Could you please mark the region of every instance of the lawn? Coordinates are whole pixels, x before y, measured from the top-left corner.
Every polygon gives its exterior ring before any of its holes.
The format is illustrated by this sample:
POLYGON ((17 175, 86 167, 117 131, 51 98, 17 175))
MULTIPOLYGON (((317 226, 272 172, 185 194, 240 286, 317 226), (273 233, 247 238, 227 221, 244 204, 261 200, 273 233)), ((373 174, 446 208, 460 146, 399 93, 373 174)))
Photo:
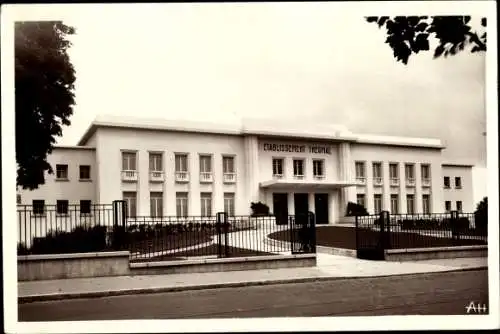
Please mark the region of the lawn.
MULTIPOLYGON (((130 261, 132 262, 153 261, 167 261, 184 260, 188 257, 205 256, 213 256, 218 254, 218 244, 213 244, 208 246, 184 251, 167 254, 164 255, 145 258, 136 258, 130 261)), ((228 257, 247 257, 251 256, 274 255, 271 253, 263 252, 254 250, 234 247, 228 246, 228 257)))
MULTIPOLYGON (((466 245, 485 245, 486 242, 479 240, 468 239, 454 240, 450 238, 443 238, 421 235, 422 234, 403 232, 393 232, 391 235, 391 244, 393 249, 413 248, 440 247, 466 245)), ((355 228, 351 227, 322 226, 316 228, 316 245, 323 246, 356 250, 356 233, 355 228)), ((361 230, 358 236, 360 245, 370 246, 376 244, 379 237, 379 232, 371 230, 361 230)), ((290 241, 290 230, 286 230, 269 234, 269 238, 282 241, 290 241)))

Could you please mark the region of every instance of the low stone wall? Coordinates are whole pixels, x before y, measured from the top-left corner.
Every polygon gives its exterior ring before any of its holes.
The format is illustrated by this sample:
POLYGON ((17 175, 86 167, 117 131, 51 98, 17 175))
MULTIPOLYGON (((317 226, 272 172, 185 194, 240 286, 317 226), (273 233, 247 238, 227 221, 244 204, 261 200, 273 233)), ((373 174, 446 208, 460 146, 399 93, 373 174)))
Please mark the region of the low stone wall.
POLYGON ((86 253, 62 254, 30 255, 18 256, 17 266, 18 272, 18 281, 48 280, 55 279, 110 276, 130 275, 129 260, 129 251, 123 251, 121 252, 108 252, 86 253))
POLYGON ((130 263, 131 274, 138 275, 167 274, 193 273, 214 272, 266 269, 273 269, 297 267, 312 267, 316 266, 316 254, 298 254, 294 255, 276 255, 234 258, 209 259, 201 260, 167 261, 139 263, 130 263))
POLYGON ((459 258, 484 257, 488 257, 488 247, 485 245, 480 245, 476 246, 462 246, 444 247, 424 248, 402 249, 391 249, 385 251, 385 261, 412 261, 436 259, 459 258))

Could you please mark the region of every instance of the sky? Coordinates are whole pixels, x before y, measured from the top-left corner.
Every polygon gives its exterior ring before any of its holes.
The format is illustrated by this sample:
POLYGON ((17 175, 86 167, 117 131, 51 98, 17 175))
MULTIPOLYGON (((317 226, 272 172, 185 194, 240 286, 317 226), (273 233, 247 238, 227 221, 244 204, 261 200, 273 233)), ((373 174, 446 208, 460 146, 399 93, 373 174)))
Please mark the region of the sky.
POLYGON ((408 66, 396 62, 389 47, 385 42, 385 31, 365 21, 362 13, 337 3, 221 3, 211 4, 114 5, 109 11, 105 6, 68 6, 56 16, 76 28, 77 34, 71 37, 73 44, 68 53, 76 71, 76 104, 71 126, 66 128, 58 144, 75 145, 92 120, 99 114, 121 115, 152 118, 207 120, 217 122, 242 117, 263 117, 281 120, 312 120, 316 122, 342 124, 354 132, 373 134, 439 138, 445 143, 444 158, 451 161, 469 161, 481 165, 486 162, 485 81, 485 55, 466 52, 450 58, 433 60, 431 53, 411 57, 408 66))

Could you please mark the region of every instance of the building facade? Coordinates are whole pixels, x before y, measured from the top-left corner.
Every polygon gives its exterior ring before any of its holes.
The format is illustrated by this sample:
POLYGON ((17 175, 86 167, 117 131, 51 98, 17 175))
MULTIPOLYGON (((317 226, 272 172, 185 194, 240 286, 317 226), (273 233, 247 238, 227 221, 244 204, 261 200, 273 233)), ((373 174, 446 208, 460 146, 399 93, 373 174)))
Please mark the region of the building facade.
POLYGON ((443 162, 441 152, 444 147, 439 140, 354 134, 340 126, 270 123, 262 124, 254 120, 245 120, 240 124, 209 124, 151 120, 130 120, 101 117, 93 122, 77 145, 73 147, 61 146, 55 148, 49 159, 56 173, 46 176, 46 183, 34 191, 18 190, 18 204, 36 205, 69 203, 87 206, 91 203, 108 204, 115 200, 126 200, 130 216, 211 216, 223 210, 232 215, 249 215, 251 202, 260 201, 268 205, 276 216, 310 211, 315 212, 318 224, 335 223, 345 215, 348 201, 364 205, 371 214, 386 210, 395 213, 420 213, 445 212, 450 210, 473 211, 472 194, 472 165, 443 162))

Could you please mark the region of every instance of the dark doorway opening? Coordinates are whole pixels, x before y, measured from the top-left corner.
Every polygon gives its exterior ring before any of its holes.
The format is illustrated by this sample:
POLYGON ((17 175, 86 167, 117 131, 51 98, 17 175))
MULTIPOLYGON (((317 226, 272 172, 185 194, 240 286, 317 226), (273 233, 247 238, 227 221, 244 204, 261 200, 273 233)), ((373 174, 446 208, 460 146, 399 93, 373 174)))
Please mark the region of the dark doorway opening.
POLYGON ((308 197, 309 197, 307 193, 296 193, 295 192, 294 197, 295 215, 297 216, 301 215, 307 216, 309 209, 308 197))
POLYGON ((315 206, 316 224, 328 224, 329 217, 328 194, 322 193, 319 193, 315 194, 315 206))
POLYGON ((288 198, 287 193, 273 193, 273 212, 276 218, 276 223, 279 225, 286 225, 288 222, 288 198))

